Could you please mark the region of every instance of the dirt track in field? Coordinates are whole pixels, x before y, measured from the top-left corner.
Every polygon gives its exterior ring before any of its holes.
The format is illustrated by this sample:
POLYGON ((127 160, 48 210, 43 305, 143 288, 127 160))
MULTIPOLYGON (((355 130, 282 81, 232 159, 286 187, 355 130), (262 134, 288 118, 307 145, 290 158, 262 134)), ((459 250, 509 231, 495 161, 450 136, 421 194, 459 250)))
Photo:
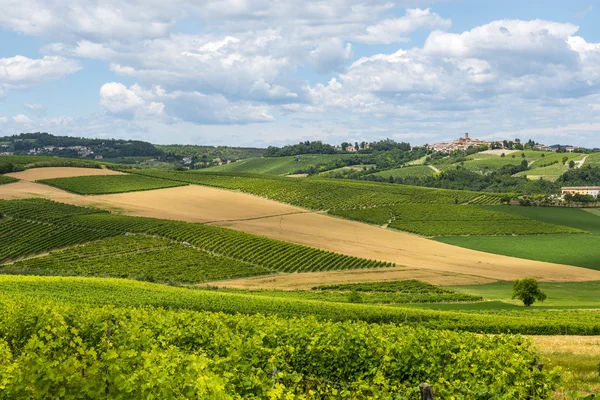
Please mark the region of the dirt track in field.
POLYGON ((8 176, 27 181, 36 181, 38 180, 71 177, 84 176, 111 175, 122 175, 123 173, 107 169, 89 168, 63 167, 49 167, 45 168, 33 168, 20 172, 5 174, 8 176))
MULTIPOLYGON (((475 278, 465 282, 465 276, 479 277, 494 280, 512 280, 524 277, 533 277, 547 282, 600 280, 600 271, 515 258, 480 252, 433 241, 412 234, 397 232, 357 222, 336 218, 243 193, 194 185, 132 193, 95 196, 80 196, 39 184, 23 181, 0 186, 0 198, 6 199, 30 197, 42 197, 77 205, 96 206, 129 215, 180 220, 191 222, 202 222, 282 240, 301 244, 354 256, 391 262, 415 270, 425 270, 427 274, 437 275, 447 284, 481 283, 475 278), (455 282, 449 282, 449 275, 457 275, 455 282)), ((323 275, 323 279, 328 276, 338 276, 336 271, 323 275)))

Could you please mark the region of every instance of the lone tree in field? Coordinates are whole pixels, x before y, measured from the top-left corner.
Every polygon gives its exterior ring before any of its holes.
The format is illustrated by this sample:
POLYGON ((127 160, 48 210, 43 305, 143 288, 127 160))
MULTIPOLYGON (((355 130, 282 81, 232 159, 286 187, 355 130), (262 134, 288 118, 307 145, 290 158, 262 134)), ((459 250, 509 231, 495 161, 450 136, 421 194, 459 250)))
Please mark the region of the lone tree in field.
POLYGON ((513 285, 513 299, 517 298, 523 301, 525 306, 530 306, 537 300, 543 302, 547 298, 546 294, 539 289, 538 283, 535 279, 531 278, 525 278, 521 280, 516 280, 513 285))

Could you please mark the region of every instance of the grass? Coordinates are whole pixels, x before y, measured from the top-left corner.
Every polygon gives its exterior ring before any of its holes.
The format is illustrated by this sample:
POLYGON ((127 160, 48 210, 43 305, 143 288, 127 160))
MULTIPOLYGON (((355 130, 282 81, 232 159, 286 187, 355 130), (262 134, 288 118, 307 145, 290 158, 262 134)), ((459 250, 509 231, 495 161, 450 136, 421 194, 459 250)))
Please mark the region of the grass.
POLYGON ((431 175, 434 173, 433 169, 428 166, 422 165, 416 165, 407 167, 391 169, 391 170, 384 171, 373 174, 375 176, 380 176, 385 178, 389 178, 391 176, 395 178, 416 177, 426 177, 431 175))
POLYGON ((600 234, 600 213, 600 209, 558 208, 560 207, 535 207, 513 206, 488 206, 484 205, 479 207, 490 210, 502 212, 518 216, 525 217, 548 223, 570 227, 582 230, 596 234, 600 234), (593 218, 594 212, 599 218, 593 218))
POLYGON ((277 175, 284 175, 293 174, 299 171, 308 169, 312 166, 327 164, 340 160, 353 159, 356 155, 346 154, 334 154, 326 155, 305 155, 281 157, 260 157, 250 158, 223 165, 200 170, 200 172, 222 172, 251 173, 277 175))
POLYGON ((584 235, 557 234, 551 235, 511 236, 466 236, 438 237, 434 239, 441 242, 462 247, 485 252, 533 260, 570 265, 593 269, 600 270, 600 235, 584 235))
POLYGON ((163 179, 138 175, 106 175, 104 176, 87 176, 41 180, 36 182, 42 183, 77 194, 86 195, 94 195, 119 193, 167 188, 187 185, 184 183, 170 181, 163 179))
POLYGON ((438 241, 471 249, 492 253, 522 258, 577 266, 600 270, 600 217, 596 209, 587 210, 572 208, 538 207, 504 206, 480 206, 486 209, 499 211, 540 221, 569 227, 584 230, 592 233, 585 235, 565 235, 561 234, 544 236, 538 235, 524 237, 504 236, 474 236, 436 237, 438 241))
MULTIPOLYGON (((591 282, 539 282, 540 287, 548 296, 547 300, 542 303, 536 303, 531 307, 538 308, 562 308, 566 309, 579 308, 600 308, 600 298, 597 293, 600 293, 600 281, 593 281, 591 282)), ((451 289, 476 296, 496 302, 502 302, 509 305, 514 305, 523 308, 518 300, 512 300, 512 282, 496 282, 488 284, 460 286, 452 286, 451 289)))

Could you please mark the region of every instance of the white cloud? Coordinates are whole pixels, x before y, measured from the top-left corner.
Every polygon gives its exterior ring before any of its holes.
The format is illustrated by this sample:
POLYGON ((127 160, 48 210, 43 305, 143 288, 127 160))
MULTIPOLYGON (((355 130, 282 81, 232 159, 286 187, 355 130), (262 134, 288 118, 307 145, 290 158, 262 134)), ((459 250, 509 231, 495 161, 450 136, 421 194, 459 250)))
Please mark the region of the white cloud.
POLYGON ((44 115, 46 112, 46 107, 40 104, 36 104, 26 103, 25 102, 24 107, 35 114, 35 115, 40 116, 44 115))
POLYGON ((208 95, 197 92, 179 91, 167 92, 157 85, 151 90, 144 90, 137 84, 128 88, 122 84, 113 82, 104 84, 100 91, 100 105, 107 114, 121 118, 141 120, 156 119, 171 122, 185 121, 201 124, 245 124, 253 122, 267 122, 275 120, 267 106, 254 104, 249 102, 231 102, 221 95, 208 95))
POLYGON ((31 124, 33 121, 26 116, 22 114, 20 114, 12 117, 12 120, 15 122, 19 124, 31 124))
POLYGON ((420 9, 406 9, 406 15, 402 17, 386 19, 378 22, 366 28, 366 32, 360 35, 356 36, 356 40, 364 43, 375 44, 388 44, 409 41, 408 35, 420 28, 438 29, 448 29, 451 25, 451 20, 443 18, 429 9, 420 9))
POLYGON ((58 56, 46 56, 40 59, 33 59, 19 55, 11 58, 0 58, 0 95, 3 88, 12 88, 21 89, 35 86, 51 80, 59 79, 78 71, 82 68, 78 61, 58 56))
POLYGON ((333 71, 338 71, 352 58, 353 52, 351 43, 344 44, 340 39, 330 39, 320 44, 309 54, 317 72, 322 73, 327 73, 333 71))

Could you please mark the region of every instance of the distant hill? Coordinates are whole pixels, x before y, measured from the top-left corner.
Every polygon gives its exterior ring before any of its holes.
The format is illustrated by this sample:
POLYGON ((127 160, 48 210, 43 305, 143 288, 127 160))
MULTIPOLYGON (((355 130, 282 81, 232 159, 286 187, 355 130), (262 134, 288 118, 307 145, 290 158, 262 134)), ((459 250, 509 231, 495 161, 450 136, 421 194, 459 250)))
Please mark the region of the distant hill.
POLYGON ((221 162, 233 161, 243 159, 262 156, 267 150, 262 148, 240 147, 218 146, 188 145, 170 144, 172 145, 157 145, 155 146, 166 154, 182 158, 191 158, 196 162, 213 163, 213 160, 219 158, 221 162))
POLYGON ((0 137, 0 153, 19 155, 41 155, 76 158, 99 158, 138 157, 142 156, 153 157, 161 156, 163 152, 150 143, 136 140, 108 139, 93 139, 80 137, 58 136, 43 132, 35 133, 22 133, 18 135, 0 137))

